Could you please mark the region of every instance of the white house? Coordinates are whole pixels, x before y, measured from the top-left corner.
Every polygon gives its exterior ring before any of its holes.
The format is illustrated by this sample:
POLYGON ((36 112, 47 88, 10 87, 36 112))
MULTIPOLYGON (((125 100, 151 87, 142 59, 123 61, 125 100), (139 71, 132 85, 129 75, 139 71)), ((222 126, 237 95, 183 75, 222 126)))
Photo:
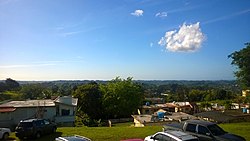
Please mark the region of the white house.
POLYGON ((48 119, 58 124, 56 125, 63 126, 73 126, 75 121, 76 108, 77 106, 78 99, 70 96, 65 96, 61 97, 58 97, 55 99, 31 100, 19 101, 12 101, 6 102, 0 105, 0 126, 3 127, 12 127, 18 124, 20 120, 22 120, 32 118, 41 118, 48 119))

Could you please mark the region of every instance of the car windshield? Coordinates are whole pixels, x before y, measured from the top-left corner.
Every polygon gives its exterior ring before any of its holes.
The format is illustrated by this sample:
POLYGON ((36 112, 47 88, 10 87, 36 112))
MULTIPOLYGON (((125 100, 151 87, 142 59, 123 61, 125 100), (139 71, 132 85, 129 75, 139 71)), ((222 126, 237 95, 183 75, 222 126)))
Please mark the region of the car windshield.
POLYGON ((211 125, 209 125, 208 128, 210 130, 213 135, 217 136, 225 134, 226 132, 221 128, 219 126, 215 124, 211 125))
POLYGON ((89 141, 87 139, 76 137, 62 137, 68 141, 89 141))
POLYGON ((32 122, 20 122, 19 125, 19 127, 32 127, 33 126, 32 122))

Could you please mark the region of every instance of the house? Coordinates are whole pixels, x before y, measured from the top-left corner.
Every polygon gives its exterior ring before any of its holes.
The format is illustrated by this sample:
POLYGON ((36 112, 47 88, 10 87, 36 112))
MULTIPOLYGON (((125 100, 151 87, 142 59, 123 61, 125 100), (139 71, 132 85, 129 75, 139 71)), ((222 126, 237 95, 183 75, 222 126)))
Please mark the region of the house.
POLYGON ((140 110, 141 112, 141 114, 153 114, 160 109, 164 110, 168 112, 184 112, 190 114, 196 113, 198 111, 198 107, 195 103, 185 102, 174 102, 170 103, 161 104, 147 105, 143 105, 140 110))
POLYGON ((30 100, 20 101, 9 101, 4 103, 0 105, 0 126, 3 127, 13 127, 17 125, 21 120, 32 118, 42 118, 47 119, 56 123, 60 126, 73 126, 74 124, 75 118, 78 99, 70 96, 64 96, 62 97, 58 97, 55 99, 30 100))
POLYGON ((186 120, 191 119, 198 119, 197 117, 181 112, 168 113, 165 111, 161 109, 157 111, 156 114, 152 115, 132 115, 132 116, 134 119, 134 126, 137 127, 143 127, 149 125, 162 125, 173 122, 186 120), (158 113, 164 113, 164 114, 163 118, 162 115, 158 113))

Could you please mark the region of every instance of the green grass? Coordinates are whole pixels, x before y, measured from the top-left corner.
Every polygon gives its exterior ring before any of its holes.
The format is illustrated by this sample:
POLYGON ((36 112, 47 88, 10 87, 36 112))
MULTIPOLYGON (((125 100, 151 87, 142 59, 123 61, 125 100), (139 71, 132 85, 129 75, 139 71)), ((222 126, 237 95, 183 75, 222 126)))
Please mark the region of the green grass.
MULTIPOLYGON (((52 135, 47 135, 36 141, 54 141, 55 138, 60 136, 77 135, 85 136, 93 140, 94 141, 119 141, 123 139, 134 138, 139 138, 143 139, 147 136, 155 133, 162 130, 162 126, 149 126, 141 128, 136 128, 131 126, 131 121, 130 123, 116 124, 112 127, 61 127, 57 129, 57 133, 52 135)), ((245 122, 243 123, 236 123, 224 124, 220 124, 221 127, 227 131, 235 134, 240 135, 246 138, 246 140, 250 140, 250 133, 249 135, 250 127, 250 122, 245 122)), ((11 140, 15 140, 20 141, 15 137, 14 133, 12 133, 10 139, 11 140)))
POLYGON ((250 133, 249 135, 250 127, 250 122, 243 122, 239 123, 234 123, 222 124, 218 125, 223 128, 225 131, 239 135, 243 137, 248 141, 250 141, 250 133))

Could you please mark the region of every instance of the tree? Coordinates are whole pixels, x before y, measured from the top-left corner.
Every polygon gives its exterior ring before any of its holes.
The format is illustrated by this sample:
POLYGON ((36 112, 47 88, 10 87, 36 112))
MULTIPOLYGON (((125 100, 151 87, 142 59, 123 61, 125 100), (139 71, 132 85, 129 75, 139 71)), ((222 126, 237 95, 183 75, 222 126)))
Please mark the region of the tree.
POLYGON ((231 63, 233 65, 237 66, 237 71, 235 73, 235 77, 236 75, 237 79, 241 85, 243 89, 249 89, 250 87, 250 43, 245 43, 246 47, 240 50, 241 51, 236 51, 229 55, 228 57, 233 59, 231 63))
POLYGON ((38 99, 43 98, 45 97, 44 93, 47 89, 43 86, 40 84, 25 84, 27 85, 23 85, 21 90, 20 91, 22 94, 24 99, 38 99))
POLYGON ((83 85, 78 86, 76 90, 73 92, 73 96, 78 98, 78 110, 82 111, 85 115, 86 113, 90 119, 97 119, 97 120, 102 118, 102 106, 101 104, 102 94, 100 90, 99 85, 95 82, 91 82, 91 83, 83 85))
POLYGON ((131 77, 130 79, 130 77, 125 80, 118 77, 117 77, 105 85, 101 85, 101 89, 103 92, 103 99, 102 101, 105 108, 105 112, 106 118, 113 118, 130 117, 132 113, 136 111, 142 103, 143 99, 143 90, 141 86, 137 83, 133 82, 131 77))
POLYGON ((190 91, 188 95, 188 100, 191 102, 203 101, 205 96, 207 95, 207 92, 205 91, 193 89, 193 90, 190 91))
POLYGON ((10 78, 7 78, 5 81, 6 86, 7 90, 14 90, 20 87, 19 83, 16 81, 10 78))

